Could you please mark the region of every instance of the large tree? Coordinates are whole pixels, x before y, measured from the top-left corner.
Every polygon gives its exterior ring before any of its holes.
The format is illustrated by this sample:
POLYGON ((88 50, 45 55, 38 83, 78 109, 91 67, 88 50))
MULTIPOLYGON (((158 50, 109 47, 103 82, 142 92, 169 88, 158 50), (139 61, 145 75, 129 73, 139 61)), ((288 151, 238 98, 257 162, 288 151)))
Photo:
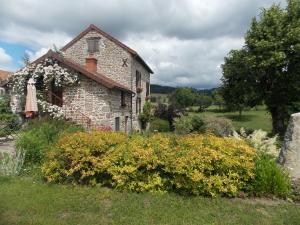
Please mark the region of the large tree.
POLYGON ((223 84, 220 90, 226 105, 227 109, 235 111, 239 111, 239 115, 241 116, 243 109, 248 106, 254 106, 261 101, 257 97, 255 84, 254 76, 251 76, 251 72, 248 67, 247 62, 247 58, 248 52, 244 49, 239 50, 232 50, 226 58, 225 56, 225 62, 222 66, 223 72, 223 76, 222 80, 223 84), (248 84, 251 83, 251 85, 248 84))
MULTIPOLYGON (((246 70, 236 76, 244 77, 240 83, 242 87, 251 87, 256 95, 253 98, 256 102, 263 101, 266 105, 272 117, 273 133, 283 134, 290 113, 290 109, 297 109, 297 106, 300 101, 300 9, 300 0, 289 0, 287 8, 283 10, 279 5, 274 5, 268 9, 263 9, 258 19, 253 18, 250 28, 245 37, 245 47, 239 52, 244 52, 245 58, 235 67, 242 67, 246 70)), ((228 81, 225 74, 223 79, 228 81)), ((242 90, 241 95, 246 94, 242 90)), ((238 68, 234 69, 238 72, 238 68)), ((227 66, 225 61, 225 67, 227 66)))

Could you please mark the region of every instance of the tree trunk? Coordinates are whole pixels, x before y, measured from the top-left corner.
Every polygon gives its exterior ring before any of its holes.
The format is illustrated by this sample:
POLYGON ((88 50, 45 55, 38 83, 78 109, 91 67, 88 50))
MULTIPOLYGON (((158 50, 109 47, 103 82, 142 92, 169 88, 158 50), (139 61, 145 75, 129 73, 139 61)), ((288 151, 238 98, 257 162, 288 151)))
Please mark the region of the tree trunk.
POLYGON ((269 111, 271 112, 272 120, 272 132, 275 136, 275 134, 279 134, 281 137, 283 136, 285 131, 284 120, 283 114, 277 109, 279 108, 273 108, 269 111))

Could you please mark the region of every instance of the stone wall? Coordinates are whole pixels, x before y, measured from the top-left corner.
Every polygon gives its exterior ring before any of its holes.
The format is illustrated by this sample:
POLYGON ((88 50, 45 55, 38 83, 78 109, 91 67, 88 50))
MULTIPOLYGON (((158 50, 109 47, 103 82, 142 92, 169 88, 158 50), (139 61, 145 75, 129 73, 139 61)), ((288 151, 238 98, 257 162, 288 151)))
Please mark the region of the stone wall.
POLYGON ((126 51, 118 45, 101 35, 95 31, 91 31, 89 32, 65 51, 63 53, 64 56, 74 61, 83 66, 85 66, 85 59, 89 56, 88 51, 87 38, 96 37, 100 37, 99 46, 99 52, 93 53, 93 56, 98 60, 97 69, 98 72, 124 85, 130 89, 131 87, 131 72, 132 56, 126 51), (127 66, 123 66, 123 59, 127 59, 127 66))
MULTIPOLYGON (((72 87, 68 87, 64 89, 63 94, 63 99, 64 103, 63 108, 66 113, 66 117, 74 121, 85 125, 87 118, 90 118, 92 122, 92 126, 108 126, 114 129, 115 127, 115 118, 120 116, 120 127, 122 131, 125 131, 125 117, 131 118, 130 107, 131 100, 129 92, 125 95, 125 99, 126 107, 121 107, 121 91, 114 89, 109 89, 103 86, 88 78, 82 76, 78 85, 72 87)), ((130 123, 130 119, 128 119, 127 129, 130 130, 131 128, 130 123)))

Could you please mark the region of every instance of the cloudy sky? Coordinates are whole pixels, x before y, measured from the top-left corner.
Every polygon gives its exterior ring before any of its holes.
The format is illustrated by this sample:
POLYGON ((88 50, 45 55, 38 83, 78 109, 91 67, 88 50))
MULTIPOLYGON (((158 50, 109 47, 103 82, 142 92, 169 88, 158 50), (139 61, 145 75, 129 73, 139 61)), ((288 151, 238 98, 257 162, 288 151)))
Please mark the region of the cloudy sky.
POLYGON ((92 23, 98 26, 140 53, 156 73, 152 76, 152 83, 175 86, 190 86, 201 89, 219 86, 221 74, 220 66, 229 50, 239 48, 243 45, 243 37, 248 28, 252 17, 258 15, 261 7, 268 7, 274 3, 285 2, 281 0, 141 0, 26 0, 0 0, 0 68, 13 71, 22 66, 22 57, 26 51, 33 60, 55 45, 61 47, 92 23))

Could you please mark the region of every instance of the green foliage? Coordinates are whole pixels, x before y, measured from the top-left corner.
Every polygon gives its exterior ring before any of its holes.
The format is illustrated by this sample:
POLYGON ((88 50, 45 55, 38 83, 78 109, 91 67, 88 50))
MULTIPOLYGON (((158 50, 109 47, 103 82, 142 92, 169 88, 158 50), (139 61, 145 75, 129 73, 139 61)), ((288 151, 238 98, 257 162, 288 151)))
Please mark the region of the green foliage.
POLYGON ((169 122, 167 120, 158 118, 155 118, 151 121, 150 126, 150 131, 165 132, 170 132, 169 122))
POLYGON ((151 104, 148 100, 144 105, 143 110, 143 112, 139 114, 139 119, 141 123, 142 126, 141 126, 143 130, 146 129, 147 124, 153 119, 152 105, 151 104))
POLYGON ((299 27, 300 23, 300 5, 298 0, 289 0, 286 9, 281 8, 278 4, 266 9, 262 9, 259 18, 253 18, 250 28, 245 37, 245 47, 239 51, 233 51, 225 61, 223 68, 224 79, 223 81, 225 88, 233 87, 232 101, 236 99, 244 104, 247 99, 242 98, 249 95, 244 92, 250 88, 250 100, 256 100, 253 102, 264 102, 272 116, 273 133, 283 134, 290 114, 292 109, 299 111, 296 106, 300 99, 299 90, 300 92, 300 31, 299 27), (242 99, 239 99, 241 95, 242 99))
POLYGON ((28 125, 22 132, 16 143, 16 148, 23 151, 26 153, 25 158, 25 165, 36 164, 40 164, 43 160, 47 151, 49 150, 50 146, 54 144, 57 140, 59 136, 65 133, 72 133, 79 130, 84 130, 81 126, 76 125, 72 123, 61 120, 47 120, 43 121, 36 119, 38 120, 31 121, 28 125))
POLYGON ((177 137, 159 134, 144 136, 140 135, 126 136, 122 133, 108 132, 94 132, 88 134, 80 132, 62 137, 48 155, 48 159, 43 165, 42 170, 47 182, 62 182, 85 183, 94 185, 98 183, 109 185, 122 190, 128 190, 140 192, 148 191, 157 192, 173 191, 188 194, 217 196, 216 195, 234 196, 243 189, 248 181, 253 177, 254 161, 257 152, 243 141, 231 138, 226 139, 208 135, 190 135, 177 137))
POLYGON ((250 190, 254 192, 255 194, 260 195, 264 195, 271 194, 282 197, 286 197, 290 192, 290 180, 287 173, 280 166, 276 164, 274 158, 266 154, 261 154, 257 161, 256 159, 254 172, 255 176, 252 183, 251 182, 250 190))
POLYGON ((194 89, 190 88, 177 88, 172 94, 170 97, 170 100, 174 106, 180 109, 185 109, 186 107, 193 106, 197 97, 198 97, 198 94, 194 89))
POLYGON ((0 138, 2 136, 10 135, 11 131, 19 129, 19 125, 17 123, 17 119, 16 115, 11 112, 10 103, 8 96, 4 96, 6 97, 0 97, 0 138), (5 130, 5 131, 1 129, 2 127, 6 127, 6 125, 8 129, 5 130))
POLYGON ((232 121, 226 118, 220 117, 211 117, 213 116, 204 118, 204 129, 207 131, 211 132, 216 135, 219 136, 226 137, 231 135, 234 129, 232 122, 232 121))
POLYGON ((175 132, 178 134, 190 134, 188 133, 203 131, 204 129, 204 124, 203 117, 199 115, 189 115, 187 116, 182 116, 178 118, 176 118, 174 122, 175 128, 175 132))
POLYGON ((202 112, 212 104, 212 97, 207 95, 202 94, 198 94, 198 96, 195 101, 195 105, 198 106, 199 106, 198 111, 201 112, 202 112))
POLYGON ((222 66, 223 72, 223 76, 222 80, 223 84, 220 91, 225 102, 227 109, 231 111, 239 111, 241 115, 243 109, 248 106, 252 107, 260 103, 257 99, 257 94, 254 87, 248 83, 254 83, 254 76, 250 76, 251 72, 247 65, 247 51, 244 49, 240 50, 232 50, 227 57, 224 58, 225 62, 222 66))
POLYGON ((13 153, 0 152, 0 176, 16 176, 20 173, 24 163, 25 153, 25 152, 17 150, 13 153))

